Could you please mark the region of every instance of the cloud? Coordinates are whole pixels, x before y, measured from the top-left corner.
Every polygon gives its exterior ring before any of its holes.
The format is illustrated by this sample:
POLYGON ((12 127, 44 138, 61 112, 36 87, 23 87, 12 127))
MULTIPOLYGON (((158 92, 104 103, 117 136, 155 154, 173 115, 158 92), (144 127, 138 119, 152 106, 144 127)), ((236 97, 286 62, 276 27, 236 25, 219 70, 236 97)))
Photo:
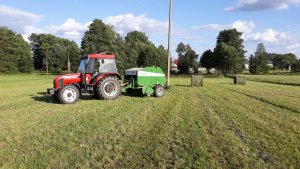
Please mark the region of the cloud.
POLYGON ((224 10, 228 12, 237 11, 257 11, 271 9, 282 10, 287 9, 291 6, 289 5, 298 5, 300 4, 300 0, 238 0, 231 6, 224 9, 224 10))
POLYGON ((300 49, 300 43, 296 43, 296 44, 291 45, 286 48, 289 50, 291 50, 300 49))
POLYGON ((217 31, 221 31, 225 29, 229 29, 236 28, 238 31, 243 33, 242 38, 247 41, 267 42, 270 43, 282 43, 287 41, 290 40, 289 34, 287 33, 282 32, 278 32, 272 29, 267 29, 261 32, 253 32, 254 28, 255 30, 256 24, 252 21, 248 21, 238 20, 234 22, 234 23, 226 25, 214 24, 212 24, 197 26, 192 27, 192 29, 197 30, 202 30, 217 31))
POLYGON ((2 5, 0 5, 0 21, 1 21, 0 25, 2 26, 6 26, 11 29, 19 33, 24 33, 26 27, 31 26, 36 22, 41 20, 44 17, 39 15, 34 14, 24 11, 10 7, 2 5))
POLYGON ((90 22, 83 24, 79 22, 72 18, 68 18, 63 24, 59 25, 53 25, 49 26, 46 28, 47 32, 54 34, 58 36, 66 38, 72 40, 79 40, 82 36, 85 30, 86 31, 87 29, 91 22, 90 22))
POLYGON ((128 14, 113 16, 107 17, 107 18, 103 20, 106 24, 111 24, 114 28, 116 32, 122 35, 127 35, 125 34, 133 30, 145 32, 147 34, 155 34, 166 33, 168 29, 168 22, 164 22, 149 18, 145 15, 134 16, 133 14, 129 13, 128 14))
POLYGON ((226 25, 216 24, 210 24, 197 26, 193 26, 192 29, 194 30, 203 31, 201 30, 214 31, 221 31, 225 29, 228 29, 235 28, 239 31, 244 33, 248 33, 252 32, 252 31, 255 27, 256 26, 254 22, 252 21, 246 21, 238 20, 234 22, 234 23, 226 25))
MULTIPOLYGON (((110 16, 104 19, 103 21, 104 23, 112 25, 115 31, 120 34, 124 36, 125 35, 130 31, 136 30, 139 31, 146 32, 146 34, 153 34, 166 33, 168 28, 168 22, 163 22, 148 18, 144 15, 134 16, 133 14, 129 13, 127 14, 114 16, 110 16)), ((81 23, 72 18, 68 18, 63 24, 59 25, 52 25, 45 28, 44 32, 46 32, 62 37, 72 40, 78 41, 82 38, 83 34, 88 28, 88 26, 93 22, 91 21, 90 21, 86 23, 81 23)))
POLYGON ((236 21, 231 25, 232 27, 237 29, 239 31, 244 33, 248 33, 252 32, 256 25, 255 24, 253 21, 246 21, 238 20, 236 21))
POLYGON ((193 26, 192 29, 197 30, 207 30, 220 31, 226 29, 227 29, 230 27, 226 25, 216 24, 206 24, 208 25, 193 26))
POLYGON ((245 40, 256 41, 266 42, 273 43, 281 43, 285 42, 290 39, 287 33, 281 32, 277 32, 272 29, 267 29, 262 32, 260 32, 248 34, 245 35, 245 40))

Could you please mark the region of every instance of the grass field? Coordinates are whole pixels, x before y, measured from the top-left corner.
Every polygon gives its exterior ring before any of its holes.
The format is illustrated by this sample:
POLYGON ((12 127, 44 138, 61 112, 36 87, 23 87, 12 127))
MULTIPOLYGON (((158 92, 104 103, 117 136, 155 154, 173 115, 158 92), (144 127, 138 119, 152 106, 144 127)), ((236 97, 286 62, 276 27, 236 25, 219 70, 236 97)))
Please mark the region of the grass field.
POLYGON ((52 85, 53 76, 37 75, 18 75, 12 76, 0 75, 0 167, 5 168, 300 168, 300 86, 292 86, 250 81, 245 86, 237 85, 232 85, 232 80, 224 78, 213 78, 204 80, 204 88, 189 87, 190 82, 188 78, 172 79, 172 86, 163 98, 123 96, 116 100, 110 101, 93 100, 88 96, 84 96, 77 104, 67 105, 55 104, 45 92, 46 88, 52 85))
POLYGON ((247 80, 249 80, 263 82, 278 84, 282 84, 291 85, 300 86, 300 77, 299 75, 295 76, 287 75, 247 75, 247 80))

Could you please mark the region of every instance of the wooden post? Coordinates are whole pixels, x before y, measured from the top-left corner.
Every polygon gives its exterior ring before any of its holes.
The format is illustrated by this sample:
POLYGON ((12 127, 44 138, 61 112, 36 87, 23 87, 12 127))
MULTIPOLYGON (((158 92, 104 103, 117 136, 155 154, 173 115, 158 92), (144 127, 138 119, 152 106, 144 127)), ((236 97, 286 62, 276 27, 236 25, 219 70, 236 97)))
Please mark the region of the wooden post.
POLYGON ((191 86, 203 86, 203 76, 199 75, 192 75, 191 78, 191 86))

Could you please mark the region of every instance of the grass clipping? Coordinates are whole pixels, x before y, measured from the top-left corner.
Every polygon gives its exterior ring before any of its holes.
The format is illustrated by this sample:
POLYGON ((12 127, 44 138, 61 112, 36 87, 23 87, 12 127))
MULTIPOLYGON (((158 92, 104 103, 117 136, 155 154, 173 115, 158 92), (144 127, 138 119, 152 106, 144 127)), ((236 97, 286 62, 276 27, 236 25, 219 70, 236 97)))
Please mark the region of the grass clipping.
POLYGON ((203 86, 203 76, 199 75, 192 75, 191 78, 191 86, 203 86))
POLYGON ((247 84, 246 83, 246 77, 243 75, 237 75, 233 77, 234 81, 234 84, 243 85, 247 84))

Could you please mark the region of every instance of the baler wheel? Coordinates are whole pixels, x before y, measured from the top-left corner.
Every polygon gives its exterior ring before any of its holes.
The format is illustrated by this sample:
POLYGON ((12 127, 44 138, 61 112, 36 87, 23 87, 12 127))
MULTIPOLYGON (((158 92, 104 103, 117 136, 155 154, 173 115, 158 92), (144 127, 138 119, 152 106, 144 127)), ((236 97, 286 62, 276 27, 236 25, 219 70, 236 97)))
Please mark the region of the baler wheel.
POLYGON ((155 85, 154 92, 155 97, 160 97, 164 96, 165 92, 165 90, 163 86, 159 85, 157 85, 156 87, 155 85))

